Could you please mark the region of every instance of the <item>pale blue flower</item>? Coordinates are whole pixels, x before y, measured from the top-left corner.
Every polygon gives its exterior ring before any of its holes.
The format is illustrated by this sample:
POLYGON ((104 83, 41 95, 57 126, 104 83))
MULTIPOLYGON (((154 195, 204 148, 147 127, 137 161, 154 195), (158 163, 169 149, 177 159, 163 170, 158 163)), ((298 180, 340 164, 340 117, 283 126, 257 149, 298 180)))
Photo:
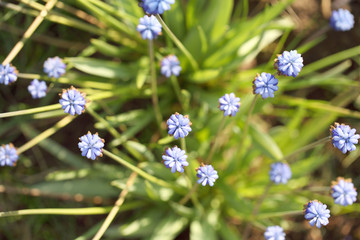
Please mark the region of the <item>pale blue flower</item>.
POLYGON ((155 16, 151 15, 150 17, 146 15, 144 17, 139 19, 139 25, 137 25, 137 31, 140 32, 141 35, 143 39, 147 39, 151 40, 154 39, 161 33, 162 27, 160 23, 156 18, 155 16))
POLYGON ((330 20, 330 25, 334 30, 339 31, 347 31, 351 30, 354 26, 355 20, 354 22, 354 17, 348 10, 339 8, 340 9, 332 11, 332 14, 330 20))
POLYGON ((33 99, 45 97, 47 92, 47 86, 45 82, 46 81, 39 81, 38 79, 34 79, 30 84, 28 87, 28 90, 30 94, 31 94, 33 99))
POLYGON ((197 183, 202 184, 204 187, 207 184, 212 187, 214 184, 214 183, 219 177, 216 170, 215 171, 212 165, 202 165, 204 166, 200 166, 197 170, 197 177, 199 178, 197 181, 197 183))
POLYGON ((358 140, 360 136, 359 134, 355 134, 357 129, 353 128, 351 129, 349 125, 341 124, 335 122, 333 127, 332 125, 330 131, 331 136, 333 145, 340 150, 345 154, 348 151, 354 151, 356 148, 355 144, 358 144, 358 140))
POLYGON ((85 95, 72 86, 71 87, 71 88, 66 90, 64 89, 62 94, 60 94, 61 98, 59 102, 64 110, 64 112, 73 115, 77 114, 80 115, 85 111, 85 103, 86 105, 85 95))
POLYGON ((0 166, 15 166, 18 159, 18 155, 16 149, 12 143, 8 143, 10 144, 2 145, 0 148, 0 166))
POLYGON ((290 76, 296 77, 299 73, 304 65, 303 63, 303 59, 301 56, 301 54, 297 53, 297 50, 291 50, 290 52, 286 51, 285 51, 275 59, 275 68, 277 68, 281 75, 290 76))
POLYGON ((285 240, 285 238, 286 234, 283 232, 283 228, 282 228, 279 226, 269 226, 268 228, 267 226, 266 232, 264 234, 265 240, 285 240))
POLYGON ((226 94, 220 98, 219 99, 220 107, 219 105, 220 110, 224 112, 224 116, 230 116, 228 115, 235 116, 239 110, 240 104, 240 98, 236 97, 234 93, 229 93, 231 94, 226 94))
POLYGON ((51 79, 51 77, 58 78, 63 75, 66 71, 66 65, 67 64, 63 63, 62 59, 56 56, 57 57, 49 58, 44 62, 43 69, 43 70, 51 79))
POLYGON ((89 159, 95 160, 98 156, 102 157, 102 153, 104 145, 104 139, 100 138, 97 133, 93 134, 92 135, 90 131, 85 135, 81 137, 80 137, 78 145, 82 153, 80 155, 85 156, 89 159))
POLYGON ((351 179, 346 179, 339 177, 336 182, 333 182, 332 187, 332 197, 333 197, 336 204, 339 204, 344 206, 351 205, 356 201, 357 197, 357 193, 353 183, 352 183, 351 179))
POLYGON ((178 59, 175 55, 170 55, 162 59, 161 64, 161 73, 168 78, 172 75, 179 76, 181 69, 180 63, 178 59))
POLYGON ((165 165, 167 168, 171 168, 171 172, 174 173, 177 171, 181 173, 185 171, 184 170, 183 166, 187 166, 190 164, 186 161, 187 157, 187 154, 186 156, 185 151, 176 146, 172 148, 168 148, 165 150, 165 154, 162 157, 164 161, 163 161, 165 165))
POLYGON ((272 181, 276 184, 281 184, 279 183, 285 184, 287 183, 290 178, 291 178, 292 174, 291 170, 288 164, 279 162, 277 162, 272 164, 271 165, 271 169, 269 172, 271 182, 272 181))
POLYGON ((316 200, 308 202, 309 203, 305 205, 305 210, 304 212, 306 221, 307 220, 309 220, 309 224, 312 226, 316 225, 317 228, 320 228, 322 224, 323 225, 326 226, 329 222, 328 218, 330 217, 330 211, 331 210, 327 209, 327 205, 320 202, 316 200))
POLYGON ((269 73, 262 72, 261 75, 257 74, 257 76, 253 82, 253 88, 254 94, 260 94, 263 99, 270 97, 273 98, 274 96, 274 92, 278 90, 278 79, 277 79, 272 75, 269 73))
POLYGON ((172 114, 170 118, 167 121, 168 128, 168 132, 169 134, 174 136, 175 139, 182 138, 186 137, 189 133, 191 130, 192 132, 191 126, 190 128, 191 123, 187 115, 183 116, 182 114, 176 113, 174 114, 172 114))
POLYGON ((17 79, 17 72, 16 68, 10 65, 11 64, 5 64, 7 65, 0 64, 0 83, 6 85, 8 85, 16 81, 17 79))
POLYGON ((153 14, 163 14, 163 13, 171 8, 170 4, 174 4, 175 2, 175 0, 142 0, 142 1, 141 5, 146 13, 153 14))

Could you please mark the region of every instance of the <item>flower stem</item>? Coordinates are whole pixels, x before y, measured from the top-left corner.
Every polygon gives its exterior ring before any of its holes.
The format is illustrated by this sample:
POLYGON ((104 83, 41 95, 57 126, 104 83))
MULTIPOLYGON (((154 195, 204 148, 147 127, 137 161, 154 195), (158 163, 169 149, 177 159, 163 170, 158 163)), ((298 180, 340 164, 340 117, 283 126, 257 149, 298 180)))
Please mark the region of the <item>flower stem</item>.
POLYGON ((168 27, 163 20, 159 14, 156 15, 156 17, 164 29, 172 40, 182 52, 186 57, 189 61, 193 69, 194 70, 198 70, 199 68, 198 64, 191 54, 190 53, 181 42, 175 35, 168 27))
POLYGON ((182 198, 179 202, 180 205, 185 205, 187 202, 191 197, 194 192, 196 192, 196 191, 199 186, 199 184, 197 183, 193 185, 193 186, 187 194, 187 195, 182 198))
POLYGON ((17 116, 24 115, 32 114, 36 113, 43 112, 60 109, 61 107, 61 105, 59 104, 55 104, 51 105, 35 108, 23 110, 16 111, 3 113, 0 113, 0 118, 4 118, 17 116))
POLYGON ((300 153, 307 151, 314 148, 319 145, 323 144, 331 140, 331 137, 329 136, 326 137, 321 139, 317 141, 307 145, 301 148, 286 156, 281 159, 280 161, 285 161, 292 158, 300 153))
POLYGON ((186 146, 186 142, 185 138, 180 138, 181 149, 185 151, 186 152, 187 151, 186 146))
POLYGON ((184 103, 182 98, 181 89, 176 76, 172 75, 171 75, 170 79, 174 89, 174 91, 183 110, 186 111, 188 110, 186 109, 185 108, 184 103))
MULTIPOLYGON (((253 221, 255 216, 257 216, 258 213, 261 206, 261 205, 266 197, 273 183, 271 182, 269 182, 265 189, 263 193, 258 200, 255 205, 252 212, 250 217, 250 221, 253 221)), ((243 236, 243 240, 247 240, 248 237, 250 233, 251 227, 251 225, 249 221, 246 225, 243 236)))
POLYGON ((40 13, 25 32, 21 40, 16 44, 3 62, 3 65, 10 63, 17 55, 20 52, 24 45, 27 40, 32 36, 35 31, 39 26, 47 15, 50 10, 54 7, 57 2, 57 0, 50 0, 44 7, 41 11, 40 13))
POLYGON ((160 132, 162 132, 161 129, 162 115, 160 111, 158 100, 157 89, 157 83, 155 66, 154 49, 152 40, 150 40, 148 41, 149 45, 149 56, 150 60, 151 78, 152 97, 152 101, 154 109, 155 116, 160 132))
POLYGON ((212 141, 213 142, 213 146, 211 143, 210 147, 211 149, 209 154, 206 160, 206 164, 209 164, 212 159, 214 153, 217 149, 220 141, 219 140, 222 128, 223 128, 225 121, 226 116, 223 116, 218 128, 217 133, 212 141))
POLYGON ((132 173, 126 183, 126 186, 121 192, 118 199, 105 220, 100 228, 94 237, 93 240, 97 240, 101 239, 101 238, 110 225, 111 223, 114 219, 120 208, 124 202, 125 200, 126 195, 128 194, 128 190, 134 183, 137 173, 133 172, 132 173))
POLYGON ((122 165, 126 167, 135 172, 147 180, 156 184, 163 187, 172 189, 176 192, 180 193, 180 194, 184 193, 184 189, 177 186, 169 183, 161 179, 155 177, 147 173, 141 169, 131 164, 125 160, 108 151, 105 149, 103 149, 103 151, 104 155, 105 155, 116 161, 122 165))

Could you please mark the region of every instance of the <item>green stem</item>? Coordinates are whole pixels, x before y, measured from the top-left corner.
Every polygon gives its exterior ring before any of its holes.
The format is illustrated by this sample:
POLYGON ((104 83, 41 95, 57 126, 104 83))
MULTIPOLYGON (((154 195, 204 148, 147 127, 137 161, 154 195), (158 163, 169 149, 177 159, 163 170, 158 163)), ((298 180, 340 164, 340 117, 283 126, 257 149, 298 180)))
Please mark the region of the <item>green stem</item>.
POLYGON ((196 61, 190 53, 181 42, 172 32, 165 23, 159 14, 156 15, 156 17, 164 29, 172 40, 182 52, 187 58, 189 61, 192 67, 195 71, 199 69, 198 63, 196 61))
POLYGON ((331 140, 331 137, 329 136, 326 137, 321 139, 317 141, 307 145, 301 148, 286 156, 281 159, 280 161, 285 161, 294 157, 301 153, 309 150, 314 148, 319 145, 323 144, 331 140))
POLYGON ((52 127, 46 130, 32 139, 28 142, 17 149, 17 153, 20 154, 25 151, 26 151, 40 142, 49 137, 68 124, 76 117, 69 115, 61 120, 56 124, 52 127))
POLYGON ((178 99, 179 103, 184 111, 186 111, 182 97, 180 85, 179 84, 176 76, 172 75, 171 75, 170 79, 174 89, 174 91, 178 99))
POLYGON ((187 151, 186 146, 186 142, 185 138, 180 138, 181 149, 185 151, 186 152, 187 151))
POLYGON ((254 97, 249 109, 246 121, 244 126, 244 130, 242 136, 240 140, 240 146, 243 147, 244 142, 247 136, 250 120, 257 100, 259 96, 259 94, 256 94, 255 97, 254 97))
POLYGON ((148 41, 149 45, 149 55, 150 59, 151 79, 152 97, 152 101, 154 109, 155 116, 160 132, 162 132, 161 129, 162 115, 159 106, 158 102, 157 87, 157 83, 155 66, 154 49, 152 40, 150 40, 148 41))
POLYGON ((158 185, 166 188, 170 188, 177 192, 181 194, 184 193, 184 189, 160 179, 153 176, 149 174, 137 167, 131 164, 123 159, 104 149, 103 150, 104 155, 105 155, 111 158, 119 163, 124 166, 135 172, 147 180, 154 183, 158 185))
POLYGON ((0 113, 0 118, 4 118, 16 116, 32 114, 36 113, 49 111, 59 109, 61 108, 61 105, 59 104, 54 104, 52 105, 51 105, 35 108, 23 110, 15 111, 12 112, 0 113))
POLYGON ((209 164, 212 159, 213 155, 218 147, 220 141, 219 140, 222 128, 223 128, 225 121, 226 116, 223 116, 218 128, 217 133, 215 136, 215 139, 213 139, 213 145, 210 145, 211 150, 207 158, 205 163, 208 164, 209 164))
POLYGON ((123 203, 124 203, 126 195, 128 194, 128 190, 134 183, 137 173, 133 172, 130 176, 126 184, 126 187, 121 192, 118 199, 113 207, 107 217, 98 231, 94 237, 93 240, 97 240, 101 239, 101 238, 110 225, 111 224, 123 203))
POLYGON ((191 197, 194 192, 196 192, 197 188, 198 190, 199 184, 197 183, 193 185, 193 186, 187 194, 187 195, 182 198, 179 202, 180 205, 185 205, 187 202, 191 197))
POLYGON ((10 63, 17 55, 21 50, 23 47, 25 43, 32 35, 42 22, 47 15, 50 10, 54 7, 57 1, 58 0, 50 0, 44 7, 41 11, 40 13, 35 19, 26 31, 23 36, 21 40, 16 44, 3 62, 3 65, 10 63))

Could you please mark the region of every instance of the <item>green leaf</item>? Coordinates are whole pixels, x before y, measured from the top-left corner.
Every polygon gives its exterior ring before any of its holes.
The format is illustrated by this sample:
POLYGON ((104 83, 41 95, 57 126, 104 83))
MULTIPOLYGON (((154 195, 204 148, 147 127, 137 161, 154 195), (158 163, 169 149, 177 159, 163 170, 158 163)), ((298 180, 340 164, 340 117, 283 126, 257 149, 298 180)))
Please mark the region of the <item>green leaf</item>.
POLYGON ((149 238, 149 240, 159 240, 157 239, 166 240, 171 240, 175 239, 178 234, 185 228, 188 222, 188 219, 177 215, 172 212, 168 212, 167 216, 159 218, 160 221, 157 222, 157 226, 156 227, 153 231, 149 238))
POLYGON ((203 220, 194 220, 190 225, 190 240, 195 240, 202 239, 213 240, 217 239, 216 233, 215 232, 213 228, 206 220, 202 219, 203 220))

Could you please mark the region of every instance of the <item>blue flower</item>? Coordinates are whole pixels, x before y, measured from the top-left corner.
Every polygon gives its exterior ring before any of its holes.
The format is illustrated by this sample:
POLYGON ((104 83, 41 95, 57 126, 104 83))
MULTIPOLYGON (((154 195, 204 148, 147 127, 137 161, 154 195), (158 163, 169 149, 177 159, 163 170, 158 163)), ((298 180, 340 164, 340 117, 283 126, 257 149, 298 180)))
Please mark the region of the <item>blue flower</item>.
POLYGON ((279 226, 269 226, 268 228, 267 226, 266 232, 264 234, 265 239, 268 240, 285 240, 285 235, 287 235, 283 232, 283 228, 282 228, 279 226))
POLYGON ((85 94, 81 93, 75 88, 72 85, 71 88, 66 90, 64 89, 62 94, 60 94, 61 98, 59 102, 64 110, 65 113, 71 113, 69 114, 74 115, 76 114, 81 115, 85 110, 85 106, 86 102, 85 98, 85 94))
POLYGON ((234 93, 229 93, 231 94, 226 94, 220 98, 219 99, 220 106, 219 107, 221 111, 224 111, 224 116, 230 116, 228 115, 235 116, 239 110, 240 104, 240 98, 236 97, 234 93))
POLYGON ((178 59, 175 55, 170 55, 162 59, 161 64, 161 73, 168 78, 172 75, 179 76, 181 69, 180 63, 178 59))
POLYGON ((357 193, 353 183, 352 183, 351 179, 346 179, 339 177, 338 177, 336 182, 332 182, 332 197, 333 197, 336 204, 339 204, 344 206, 351 205, 356 201, 357 197, 357 193))
POLYGON ((144 17, 139 19, 139 25, 137 25, 137 31, 140 32, 141 35, 143 39, 147 39, 151 40, 154 39, 161 33, 162 27, 158 20, 157 20, 155 16, 151 15, 150 17, 146 15, 144 17))
POLYGON ((329 222, 328 218, 330 217, 330 211, 331 210, 327 209, 327 205, 320 202, 316 200, 308 202, 305 206, 304 212, 306 221, 307 220, 309 220, 309 224, 312 226, 317 225, 315 226, 320 229, 321 225, 327 225, 329 222))
POLYGON ((163 13, 171 8, 170 4, 174 4, 175 2, 175 0, 142 0, 142 2, 141 4, 145 12, 149 13, 150 14, 163 14, 163 13))
POLYGON ((63 75, 66 71, 66 65, 67 64, 63 63, 62 59, 56 56, 57 57, 49 58, 44 62, 43 69, 43 70, 51 79, 51 77, 58 78, 63 75))
POLYGON ((165 150, 165 154, 162 157, 164 161, 163 161, 165 165, 167 168, 171 168, 171 172, 174 173, 177 171, 181 173, 184 172, 183 166, 187 166, 190 164, 186 161, 187 157, 187 154, 186 156, 185 151, 176 146, 172 148, 168 148, 165 150))
POLYGON ((3 166, 15 166, 18 159, 18 155, 16 149, 12 143, 4 145, 3 144, 0 148, 0 165, 3 166))
POLYGON ((279 74, 287 76, 291 76, 296 77, 299 73, 304 65, 303 63, 303 59, 300 54, 297 53, 297 50, 291 50, 290 52, 286 51, 283 52, 282 55, 278 55, 277 59, 275 59, 275 68, 278 69, 279 74))
POLYGON ((360 135, 359 134, 355 134, 357 129, 353 128, 351 129, 349 125, 341 124, 335 122, 333 127, 331 125, 330 132, 331 136, 333 145, 340 150, 345 154, 348 151, 354 151, 356 148, 355 144, 357 144, 360 137, 360 135))
POLYGON ((183 116, 182 114, 176 113, 174 114, 172 114, 170 118, 167 121, 168 128, 168 132, 169 134, 174 136, 175 139, 182 138, 186 137, 192 130, 190 126, 192 124, 191 123, 187 115, 183 116))
POLYGON ((272 181, 276 184, 278 184, 283 183, 281 184, 286 184, 290 178, 291 178, 292 174, 290 167, 289 168, 288 164, 277 162, 272 164, 271 165, 271 169, 269 172, 271 182, 272 181))
POLYGON ((45 81, 39 81, 38 79, 34 79, 30 84, 28 87, 28 90, 34 99, 38 98, 42 98, 42 97, 46 96, 47 88, 45 81))
POLYGON ((332 14, 330 20, 330 26, 336 31, 348 31, 352 29, 354 25, 354 17, 348 10, 339 8, 341 9, 332 11, 332 14))
POLYGON ((98 156, 102 157, 102 153, 104 145, 104 140, 99 137, 97 133, 93 134, 89 131, 87 134, 79 138, 80 142, 78 143, 78 147, 79 147, 82 153, 80 155, 85 156, 89 159, 95 160, 98 156))
POLYGON ((263 99, 270 97, 273 98, 274 96, 274 92, 278 90, 278 85, 277 87, 278 81, 278 79, 277 79, 272 75, 269 73, 262 72, 261 75, 257 74, 257 76, 253 82, 253 86, 254 94, 259 94, 261 95, 263 99))
POLYGON ((11 64, 5 64, 7 65, 0 64, 0 83, 6 85, 10 84, 11 83, 16 81, 17 79, 17 72, 16 68, 10 65, 11 64))
POLYGON ((197 181, 197 183, 201 184, 204 186, 207 184, 212 187, 214 184, 214 183, 219 176, 218 175, 216 169, 215 171, 212 165, 201 165, 197 170, 197 177, 199 178, 197 181))

